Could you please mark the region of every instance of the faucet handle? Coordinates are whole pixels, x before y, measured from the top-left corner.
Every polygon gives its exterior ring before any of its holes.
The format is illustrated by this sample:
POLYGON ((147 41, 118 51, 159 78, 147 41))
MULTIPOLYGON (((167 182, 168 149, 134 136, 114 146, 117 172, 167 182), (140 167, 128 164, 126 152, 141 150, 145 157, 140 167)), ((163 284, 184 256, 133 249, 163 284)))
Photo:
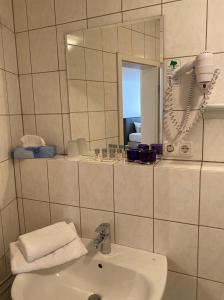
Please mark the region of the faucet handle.
POLYGON ((104 223, 100 224, 96 229, 95 232, 106 235, 109 235, 110 233, 110 224, 108 223, 104 223))

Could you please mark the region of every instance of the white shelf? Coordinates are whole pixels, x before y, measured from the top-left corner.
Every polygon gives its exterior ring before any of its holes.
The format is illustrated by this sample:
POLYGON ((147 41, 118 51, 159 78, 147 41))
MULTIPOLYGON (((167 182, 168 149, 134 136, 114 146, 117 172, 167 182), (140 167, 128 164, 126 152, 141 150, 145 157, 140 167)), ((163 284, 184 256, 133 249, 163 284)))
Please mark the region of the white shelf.
POLYGON ((209 119, 223 119, 224 117, 224 104, 220 103, 216 103, 218 104, 208 104, 204 111, 204 115, 203 113, 204 118, 209 119))

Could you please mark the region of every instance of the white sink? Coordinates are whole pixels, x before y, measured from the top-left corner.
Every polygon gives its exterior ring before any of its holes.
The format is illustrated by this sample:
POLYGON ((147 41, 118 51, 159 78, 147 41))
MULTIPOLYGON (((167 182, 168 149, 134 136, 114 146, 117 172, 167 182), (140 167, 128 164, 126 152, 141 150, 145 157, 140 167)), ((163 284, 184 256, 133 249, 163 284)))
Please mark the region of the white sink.
POLYGON ((12 300, 87 300, 91 294, 99 294, 102 300, 161 300, 165 289, 167 276, 167 260, 165 256, 131 248, 113 244, 111 254, 106 255, 93 251, 89 240, 84 240, 89 251, 88 255, 77 260, 59 267, 37 272, 18 275, 15 279, 12 289, 12 300))

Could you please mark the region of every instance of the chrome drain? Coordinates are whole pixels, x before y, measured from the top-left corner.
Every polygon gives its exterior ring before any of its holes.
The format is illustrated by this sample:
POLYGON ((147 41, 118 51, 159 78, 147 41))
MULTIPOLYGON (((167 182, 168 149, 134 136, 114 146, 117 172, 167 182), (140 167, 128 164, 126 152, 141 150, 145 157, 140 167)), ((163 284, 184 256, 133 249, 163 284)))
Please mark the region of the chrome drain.
POLYGON ((101 300, 102 299, 100 295, 96 294, 93 294, 89 296, 88 299, 89 300, 101 300))

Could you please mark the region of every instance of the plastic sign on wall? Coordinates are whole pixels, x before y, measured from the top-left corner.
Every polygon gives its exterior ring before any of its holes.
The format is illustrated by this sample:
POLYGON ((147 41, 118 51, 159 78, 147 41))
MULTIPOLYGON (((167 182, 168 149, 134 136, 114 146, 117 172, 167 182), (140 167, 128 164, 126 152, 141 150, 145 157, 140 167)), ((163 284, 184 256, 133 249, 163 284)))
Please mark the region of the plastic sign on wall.
MULTIPOLYGON (((170 77, 171 78, 172 78, 174 73, 179 69, 180 69, 181 65, 181 63, 179 59, 169 59, 168 61, 167 59, 166 68, 166 77, 168 81, 170 77)), ((178 80, 173 81, 174 86, 175 85, 179 85, 180 83, 180 79, 176 79, 178 80)))

